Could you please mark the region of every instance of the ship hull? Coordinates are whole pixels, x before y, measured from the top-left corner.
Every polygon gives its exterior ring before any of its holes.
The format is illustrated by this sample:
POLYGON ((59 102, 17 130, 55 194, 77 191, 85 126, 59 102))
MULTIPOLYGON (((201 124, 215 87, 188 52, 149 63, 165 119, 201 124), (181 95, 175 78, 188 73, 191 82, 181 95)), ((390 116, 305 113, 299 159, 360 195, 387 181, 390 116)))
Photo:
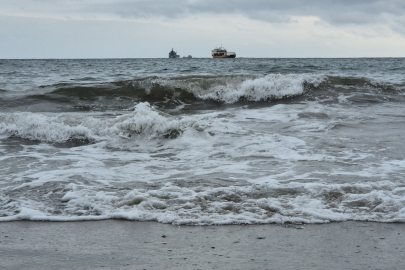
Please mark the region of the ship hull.
POLYGON ((215 58, 236 58, 236 54, 232 55, 216 55, 212 54, 212 57, 215 58))

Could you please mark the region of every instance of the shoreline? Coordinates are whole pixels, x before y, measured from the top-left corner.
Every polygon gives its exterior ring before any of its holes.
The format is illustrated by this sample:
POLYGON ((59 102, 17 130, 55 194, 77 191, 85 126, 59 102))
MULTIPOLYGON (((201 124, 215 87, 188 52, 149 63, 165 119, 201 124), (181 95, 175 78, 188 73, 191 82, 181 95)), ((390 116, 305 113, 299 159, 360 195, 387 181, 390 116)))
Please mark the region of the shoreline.
POLYGON ((405 253, 405 223, 384 223, 351 221, 325 224, 283 225, 272 224, 262 225, 179 226, 154 222, 144 222, 120 220, 58 222, 24 221, 0 222, 0 269, 404 269, 403 257, 405 253))

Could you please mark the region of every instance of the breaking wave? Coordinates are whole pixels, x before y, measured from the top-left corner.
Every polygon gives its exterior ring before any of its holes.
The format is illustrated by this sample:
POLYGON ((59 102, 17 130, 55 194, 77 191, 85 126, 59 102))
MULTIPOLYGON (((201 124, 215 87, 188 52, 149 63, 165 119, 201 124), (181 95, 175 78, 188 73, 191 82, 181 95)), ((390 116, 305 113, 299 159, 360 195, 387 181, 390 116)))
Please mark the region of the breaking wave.
POLYGON ((190 128, 197 130, 203 130, 207 122, 203 120, 194 120, 190 118, 175 118, 151 108, 150 103, 138 103, 133 112, 102 120, 92 116, 63 115, 51 116, 26 112, 14 113, 0 115, 0 134, 6 134, 25 139, 54 143, 62 143, 74 140, 80 140, 90 142, 96 142, 105 140, 121 138, 129 140, 133 137, 139 136, 143 138, 154 139, 167 139, 174 138, 181 134, 186 130, 190 128))
POLYGON ((99 84, 58 84, 46 86, 41 86, 42 94, 37 94, 25 97, 28 100, 50 100, 56 102, 77 102, 85 100, 94 100, 102 98, 110 100, 116 98, 127 98, 138 101, 145 102, 160 102, 170 100, 177 100, 183 102, 192 102, 198 100, 211 100, 223 103, 234 103, 242 100, 255 102, 264 100, 279 99, 303 94, 307 90, 318 87, 325 79, 324 77, 307 74, 271 74, 266 76, 250 75, 197 76, 174 77, 170 78, 153 77, 99 84))
MULTIPOLYGON (((404 86, 366 78, 327 76, 308 74, 271 74, 267 75, 236 75, 204 76, 200 75, 164 78, 155 76, 138 79, 96 84, 77 84, 63 83, 46 86, 41 86, 37 93, 20 98, 3 99, 4 107, 18 107, 23 109, 27 105, 31 105, 31 110, 43 102, 48 111, 90 111, 127 110, 131 108, 134 103, 146 102, 164 109, 176 108, 178 106, 197 104, 230 104, 267 101, 290 102, 292 98, 312 99, 317 98, 323 99, 340 95, 356 93, 362 95, 368 95, 383 94, 396 95, 404 90, 404 86)), ((365 102, 370 101, 370 96, 365 99, 360 97, 358 101, 365 102)), ((372 97, 372 101, 377 102, 381 101, 381 96, 376 98, 372 97)), ((41 111, 41 107, 36 111, 41 111)))
POLYGON ((204 92, 200 91, 196 91, 195 95, 202 99, 210 99, 228 103, 234 103, 241 100, 250 101, 258 101, 274 99, 279 99, 303 94, 308 89, 317 87, 324 81, 323 77, 304 74, 291 74, 287 75, 275 74, 271 74, 264 77, 254 78, 245 80, 239 84, 228 84, 214 87, 208 91, 204 92))

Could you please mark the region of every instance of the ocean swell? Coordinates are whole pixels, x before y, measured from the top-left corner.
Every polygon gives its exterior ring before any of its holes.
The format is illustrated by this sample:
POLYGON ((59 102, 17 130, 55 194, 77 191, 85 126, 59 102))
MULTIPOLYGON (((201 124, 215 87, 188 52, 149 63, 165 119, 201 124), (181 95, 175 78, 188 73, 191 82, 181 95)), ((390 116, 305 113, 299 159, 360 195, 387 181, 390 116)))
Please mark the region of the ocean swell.
MULTIPOLYGON (((196 101, 206 101, 210 100, 216 102, 230 104, 242 101, 253 102, 287 98, 304 94, 307 90, 316 89, 326 78, 309 74, 270 74, 265 76, 261 75, 232 75, 210 76, 191 76, 164 78, 155 76, 138 79, 96 84, 58 84, 40 87, 39 93, 24 97, 26 104, 34 104, 40 101, 48 101, 80 107, 84 103, 95 106, 101 102, 107 107, 112 104, 128 106, 130 102, 148 102, 152 104, 162 104, 170 101, 176 104, 191 104, 196 101)), ((23 105, 25 101, 17 100, 9 103, 23 105)))
POLYGON ((206 104, 230 104, 266 101, 289 102, 292 97, 301 97, 305 99, 337 97, 342 94, 352 94, 372 96, 372 101, 380 102, 381 98, 375 95, 389 95, 397 100, 399 94, 403 92, 405 86, 368 78, 358 77, 325 76, 310 74, 270 74, 266 75, 231 75, 209 76, 198 75, 166 78, 154 76, 136 79, 96 84, 74 84, 64 83, 45 86, 41 86, 37 93, 17 98, 11 95, 11 99, 4 98, 4 107, 16 107, 23 108, 28 105, 32 107, 44 101, 50 109, 55 106, 55 110, 70 111, 90 111, 127 110, 132 107, 133 103, 146 102, 164 109, 172 109, 180 106, 198 104, 202 102, 206 104))

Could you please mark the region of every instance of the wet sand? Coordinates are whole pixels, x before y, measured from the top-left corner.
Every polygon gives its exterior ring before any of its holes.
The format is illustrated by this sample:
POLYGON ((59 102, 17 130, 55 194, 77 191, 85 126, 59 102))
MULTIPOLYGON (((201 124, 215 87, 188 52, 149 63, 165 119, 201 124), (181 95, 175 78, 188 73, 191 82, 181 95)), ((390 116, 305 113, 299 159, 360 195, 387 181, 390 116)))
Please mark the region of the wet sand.
POLYGON ((152 222, 137 222, 114 220, 106 221, 68 222, 39 222, 21 221, 0 223, 0 269, 405 269, 405 224, 383 223, 345 222, 319 225, 283 225, 177 226, 152 222))

